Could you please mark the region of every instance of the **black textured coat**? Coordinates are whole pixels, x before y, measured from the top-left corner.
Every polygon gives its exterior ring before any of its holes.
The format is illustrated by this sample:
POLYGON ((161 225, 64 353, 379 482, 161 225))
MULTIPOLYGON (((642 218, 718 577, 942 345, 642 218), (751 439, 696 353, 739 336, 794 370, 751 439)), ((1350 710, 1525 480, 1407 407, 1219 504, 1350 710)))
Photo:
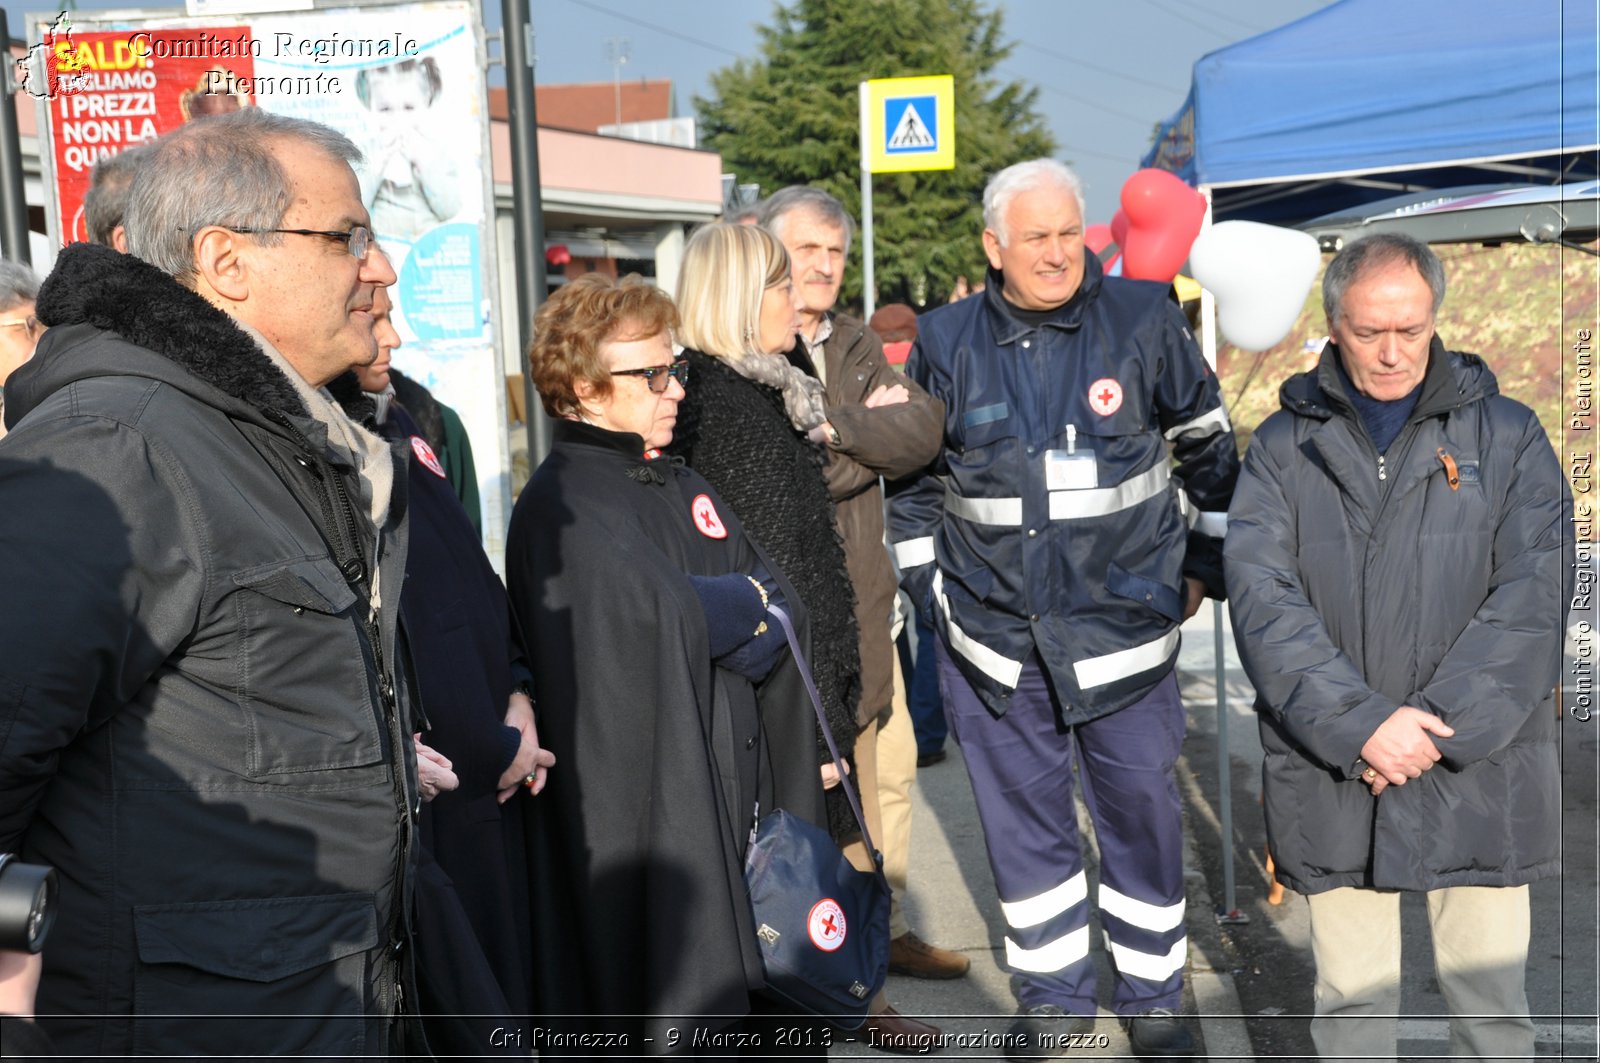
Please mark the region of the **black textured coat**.
MULTIPOLYGON (((719 358, 686 349, 692 380, 680 408, 671 452, 680 455, 715 487, 737 514, 749 535, 780 567, 801 596, 812 621, 812 669, 833 734, 843 756, 851 757, 858 728, 857 711, 862 685, 854 596, 825 474, 825 453, 793 429, 778 391, 745 379, 719 358)), ((840 789, 829 791, 829 822, 836 836, 845 836, 858 830, 840 789)), ((831 759, 819 734, 819 763, 831 759)))

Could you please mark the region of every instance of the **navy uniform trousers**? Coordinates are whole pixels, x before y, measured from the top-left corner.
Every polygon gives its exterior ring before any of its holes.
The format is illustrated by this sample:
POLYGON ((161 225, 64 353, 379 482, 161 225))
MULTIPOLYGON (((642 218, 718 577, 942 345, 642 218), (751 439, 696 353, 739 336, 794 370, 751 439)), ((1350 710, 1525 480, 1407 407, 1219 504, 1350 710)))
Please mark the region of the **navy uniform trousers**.
POLYGON ((1056 1004, 1071 1014, 1094 1015, 1097 1010, 1096 975, 1089 948, 1089 894, 1073 796, 1075 765, 1100 851, 1099 884, 1095 901, 1116 981, 1111 1008, 1121 1016, 1156 1008, 1178 1009, 1187 950, 1180 804, 1173 773, 1186 728, 1175 675, 1170 673, 1139 701, 1112 714, 1068 728, 1060 725, 1060 712, 1036 653, 1026 661, 1006 714, 997 718, 987 710, 952 661, 942 639, 936 639, 939 680, 949 725, 966 762, 1006 926, 1006 961, 1020 1005, 1056 1004))

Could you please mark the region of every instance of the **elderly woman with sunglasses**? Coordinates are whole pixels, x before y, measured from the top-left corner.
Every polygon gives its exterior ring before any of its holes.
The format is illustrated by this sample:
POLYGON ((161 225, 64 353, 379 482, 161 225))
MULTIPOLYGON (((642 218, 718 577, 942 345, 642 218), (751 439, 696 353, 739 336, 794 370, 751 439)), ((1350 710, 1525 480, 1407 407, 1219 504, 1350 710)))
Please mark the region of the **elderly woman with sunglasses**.
MULTIPOLYGON (((855 748, 857 704, 861 693, 860 663, 853 591, 825 477, 825 452, 807 436, 825 422, 823 384, 787 361, 800 321, 787 250, 775 236, 757 227, 720 223, 703 226, 688 240, 679 274, 678 305, 683 321, 679 334, 695 385, 683 402, 671 450, 706 478, 736 512, 749 534, 792 581, 812 621, 811 666, 834 739, 847 759, 855 748)), ((827 779, 829 826, 840 841, 860 830, 832 777, 834 769, 825 744, 818 734, 812 757, 827 779)))
POLYGON ((563 286, 538 312, 529 363, 544 406, 556 419, 551 450, 515 506, 506 547, 510 595, 532 657, 539 734, 561 767, 531 812, 535 1012, 553 1035, 541 1054, 576 1045, 555 1035, 626 1035, 629 1054, 688 1047, 695 1032, 763 1029, 762 969, 742 874, 746 847, 758 814, 779 807, 819 824, 824 816, 821 782, 810 751, 815 725, 778 623, 767 623, 769 599, 804 620, 794 589, 746 536, 736 515, 702 477, 661 452, 672 438, 689 368, 672 354, 676 312, 668 295, 641 282, 589 275, 563 286))

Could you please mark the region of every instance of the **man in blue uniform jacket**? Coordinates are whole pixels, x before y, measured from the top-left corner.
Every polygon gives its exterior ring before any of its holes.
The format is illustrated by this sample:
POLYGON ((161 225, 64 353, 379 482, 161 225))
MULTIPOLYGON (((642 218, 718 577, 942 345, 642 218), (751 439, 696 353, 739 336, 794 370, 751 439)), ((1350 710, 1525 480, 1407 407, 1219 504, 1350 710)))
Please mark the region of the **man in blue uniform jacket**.
POLYGON ((1097 905, 1116 981, 1111 1001, 1140 1056, 1182 1056, 1192 1051, 1192 1036, 1177 1015, 1186 953, 1180 805, 1172 773, 1186 727, 1174 672, 1181 624, 1208 594, 1221 598, 1221 537, 1239 462, 1217 384, 1165 285, 1109 278, 1084 250, 1081 185, 1072 170, 1053 160, 1033 160, 1000 171, 985 189, 983 242, 991 265, 985 294, 928 313, 907 364, 908 375, 946 406, 943 449, 931 473, 897 495, 891 506, 891 538, 912 599, 932 613, 947 716, 968 765, 1006 925, 1006 961, 1021 1005, 1010 1050, 1016 1060, 1048 1057, 1051 1036, 1089 1030, 1097 1009, 1096 978, 1088 947, 1089 896, 1073 806, 1074 763, 1101 850, 1097 905))

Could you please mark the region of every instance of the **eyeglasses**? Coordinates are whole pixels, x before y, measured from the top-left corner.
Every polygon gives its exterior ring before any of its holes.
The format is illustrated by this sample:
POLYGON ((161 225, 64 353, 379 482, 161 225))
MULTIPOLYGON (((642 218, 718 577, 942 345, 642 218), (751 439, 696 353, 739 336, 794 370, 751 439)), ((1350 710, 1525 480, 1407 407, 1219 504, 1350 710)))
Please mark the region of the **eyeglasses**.
POLYGON ((30 314, 24 319, 18 320, 0 321, 0 328, 10 328, 14 327, 23 329, 26 336, 31 339, 35 338, 41 330, 40 323, 35 315, 30 314))
POLYGON ((684 359, 679 359, 672 364, 623 370, 609 371, 612 376, 638 376, 644 378, 651 392, 658 394, 665 393, 674 379, 686 388, 689 377, 689 362, 684 359))
POLYGON ((334 231, 299 229, 261 229, 232 226, 219 226, 235 233, 250 235, 283 234, 318 236, 344 242, 350 254, 357 259, 365 259, 368 252, 375 244, 372 232, 366 226, 356 226, 347 231, 334 231))

